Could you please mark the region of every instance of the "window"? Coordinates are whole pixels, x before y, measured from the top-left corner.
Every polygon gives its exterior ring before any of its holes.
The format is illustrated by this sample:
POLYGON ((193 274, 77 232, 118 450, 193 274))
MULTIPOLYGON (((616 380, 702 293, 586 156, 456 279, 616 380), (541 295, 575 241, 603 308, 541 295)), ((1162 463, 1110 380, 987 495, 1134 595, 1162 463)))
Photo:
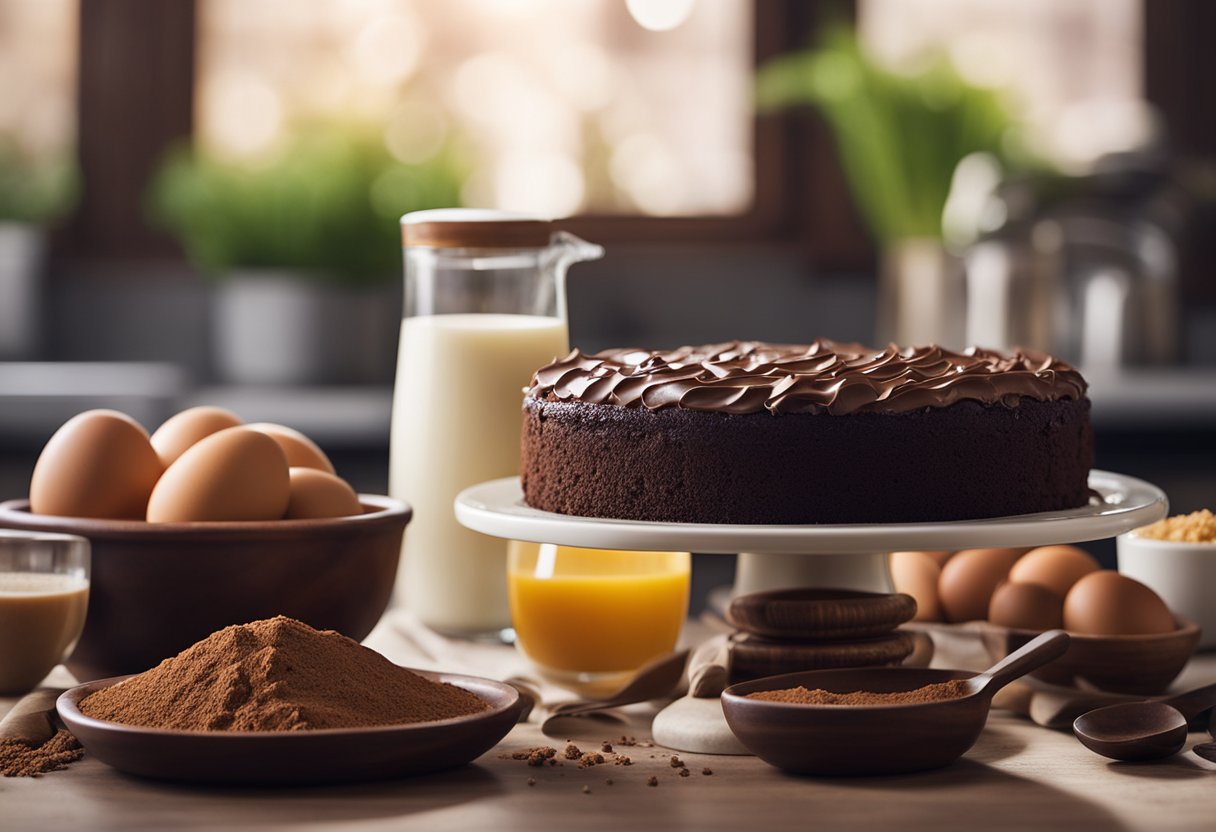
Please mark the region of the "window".
POLYGON ((196 132, 211 148, 242 156, 267 152, 284 131, 311 118, 372 120, 384 124, 387 146, 404 161, 418 161, 454 145, 467 163, 466 203, 561 216, 581 213, 662 216, 730 216, 746 212, 753 200, 751 89, 753 6, 731 0, 475 0, 265 0, 199 0, 196 132))
POLYGON ((1143 101, 1144 55, 1143 0, 1021 0, 1013 3, 1002 0, 860 0, 857 20, 863 41, 878 56, 896 68, 913 66, 930 52, 944 50, 961 75, 974 83, 1009 90, 1016 111, 1026 120, 1033 143, 1040 153, 1068 170, 1082 171, 1100 155, 1133 147, 1152 136, 1153 119, 1143 101))
POLYGON ((77 54, 77 0, 0 0, 0 76, 3 80, 3 92, 0 96, 0 135, 12 138, 23 151, 36 157, 51 157, 70 151, 75 141, 75 109, 77 54))

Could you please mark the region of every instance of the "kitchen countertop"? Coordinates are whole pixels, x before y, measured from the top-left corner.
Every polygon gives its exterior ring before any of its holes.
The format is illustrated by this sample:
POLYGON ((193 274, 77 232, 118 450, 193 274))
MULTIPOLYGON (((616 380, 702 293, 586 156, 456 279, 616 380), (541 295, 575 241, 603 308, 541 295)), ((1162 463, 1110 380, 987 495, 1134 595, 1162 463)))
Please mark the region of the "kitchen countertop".
MULTIPOLYGON (((994 711, 980 740, 958 763, 934 772, 892 777, 830 780, 786 776, 755 758, 680 754, 693 774, 680 778, 662 748, 628 748, 634 766, 532 768, 501 755, 541 744, 561 747, 568 738, 588 749, 624 733, 648 738, 643 714, 633 714, 631 724, 586 721, 570 737, 544 737, 536 724, 518 725, 499 746, 468 767, 423 777, 363 785, 300 789, 195 788, 139 780, 120 775, 89 756, 68 769, 35 779, 0 779, 0 827, 9 832, 28 829, 326 829, 527 830, 564 827, 586 830, 775 828, 779 827, 919 829, 1160 830, 1210 829, 1216 810, 1216 766, 1189 753, 1151 764, 1113 763, 1086 751, 1069 733, 1048 731, 1009 713, 994 711), (657 788, 645 785, 652 774, 660 779, 657 788)), ((408 662, 415 653, 387 619, 366 642, 397 661, 408 662)), ((1216 680, 1216 653, 1195 657, 1178 682, 1183 688, 1216 680)), ((16 700, 0 698, 0 715, 16 700)), ((1187 746, 1209 739, 1195 732, 1187 746)))

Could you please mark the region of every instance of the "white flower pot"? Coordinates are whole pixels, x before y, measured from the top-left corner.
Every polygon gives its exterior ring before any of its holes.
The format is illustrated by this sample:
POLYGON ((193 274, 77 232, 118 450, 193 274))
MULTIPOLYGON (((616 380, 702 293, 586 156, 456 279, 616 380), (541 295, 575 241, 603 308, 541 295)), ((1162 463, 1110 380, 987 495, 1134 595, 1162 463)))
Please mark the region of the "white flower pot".
POLYGON ((223 382, 253 385, 360 384, 391 383, 401 311, 400 296, 391 285, 357 288, 337 287, 296 271, 267 269, 235 271, 218 284, 214 298, 213 347, 217 374, 223 382))

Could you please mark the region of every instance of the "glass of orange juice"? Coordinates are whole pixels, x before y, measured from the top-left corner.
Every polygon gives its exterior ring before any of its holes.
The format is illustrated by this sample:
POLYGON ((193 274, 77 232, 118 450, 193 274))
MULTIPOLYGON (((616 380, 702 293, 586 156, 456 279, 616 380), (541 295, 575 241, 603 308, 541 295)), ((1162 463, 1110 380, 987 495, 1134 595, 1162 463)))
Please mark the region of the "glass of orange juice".
POLYGON ((508 594, 517 646, 546 680, 586 693, 614 687, 648 661, 674 649, 687 613, 691 558, 688 552, 628 551, 592 549, 512 541, 508 552, 508 594))

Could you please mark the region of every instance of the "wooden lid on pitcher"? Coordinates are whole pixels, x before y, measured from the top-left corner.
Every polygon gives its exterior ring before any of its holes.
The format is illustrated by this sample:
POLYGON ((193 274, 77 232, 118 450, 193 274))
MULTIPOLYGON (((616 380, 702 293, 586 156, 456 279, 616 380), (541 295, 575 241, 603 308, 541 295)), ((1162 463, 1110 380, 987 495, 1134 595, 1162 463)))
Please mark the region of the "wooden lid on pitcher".
POLYGON ((424 210, 409 213, 400 218, 403 246, 430 248, 541 248, 549 245, 553 225, 551 221, 524 214, 500 210, 452 208, 424 210))

